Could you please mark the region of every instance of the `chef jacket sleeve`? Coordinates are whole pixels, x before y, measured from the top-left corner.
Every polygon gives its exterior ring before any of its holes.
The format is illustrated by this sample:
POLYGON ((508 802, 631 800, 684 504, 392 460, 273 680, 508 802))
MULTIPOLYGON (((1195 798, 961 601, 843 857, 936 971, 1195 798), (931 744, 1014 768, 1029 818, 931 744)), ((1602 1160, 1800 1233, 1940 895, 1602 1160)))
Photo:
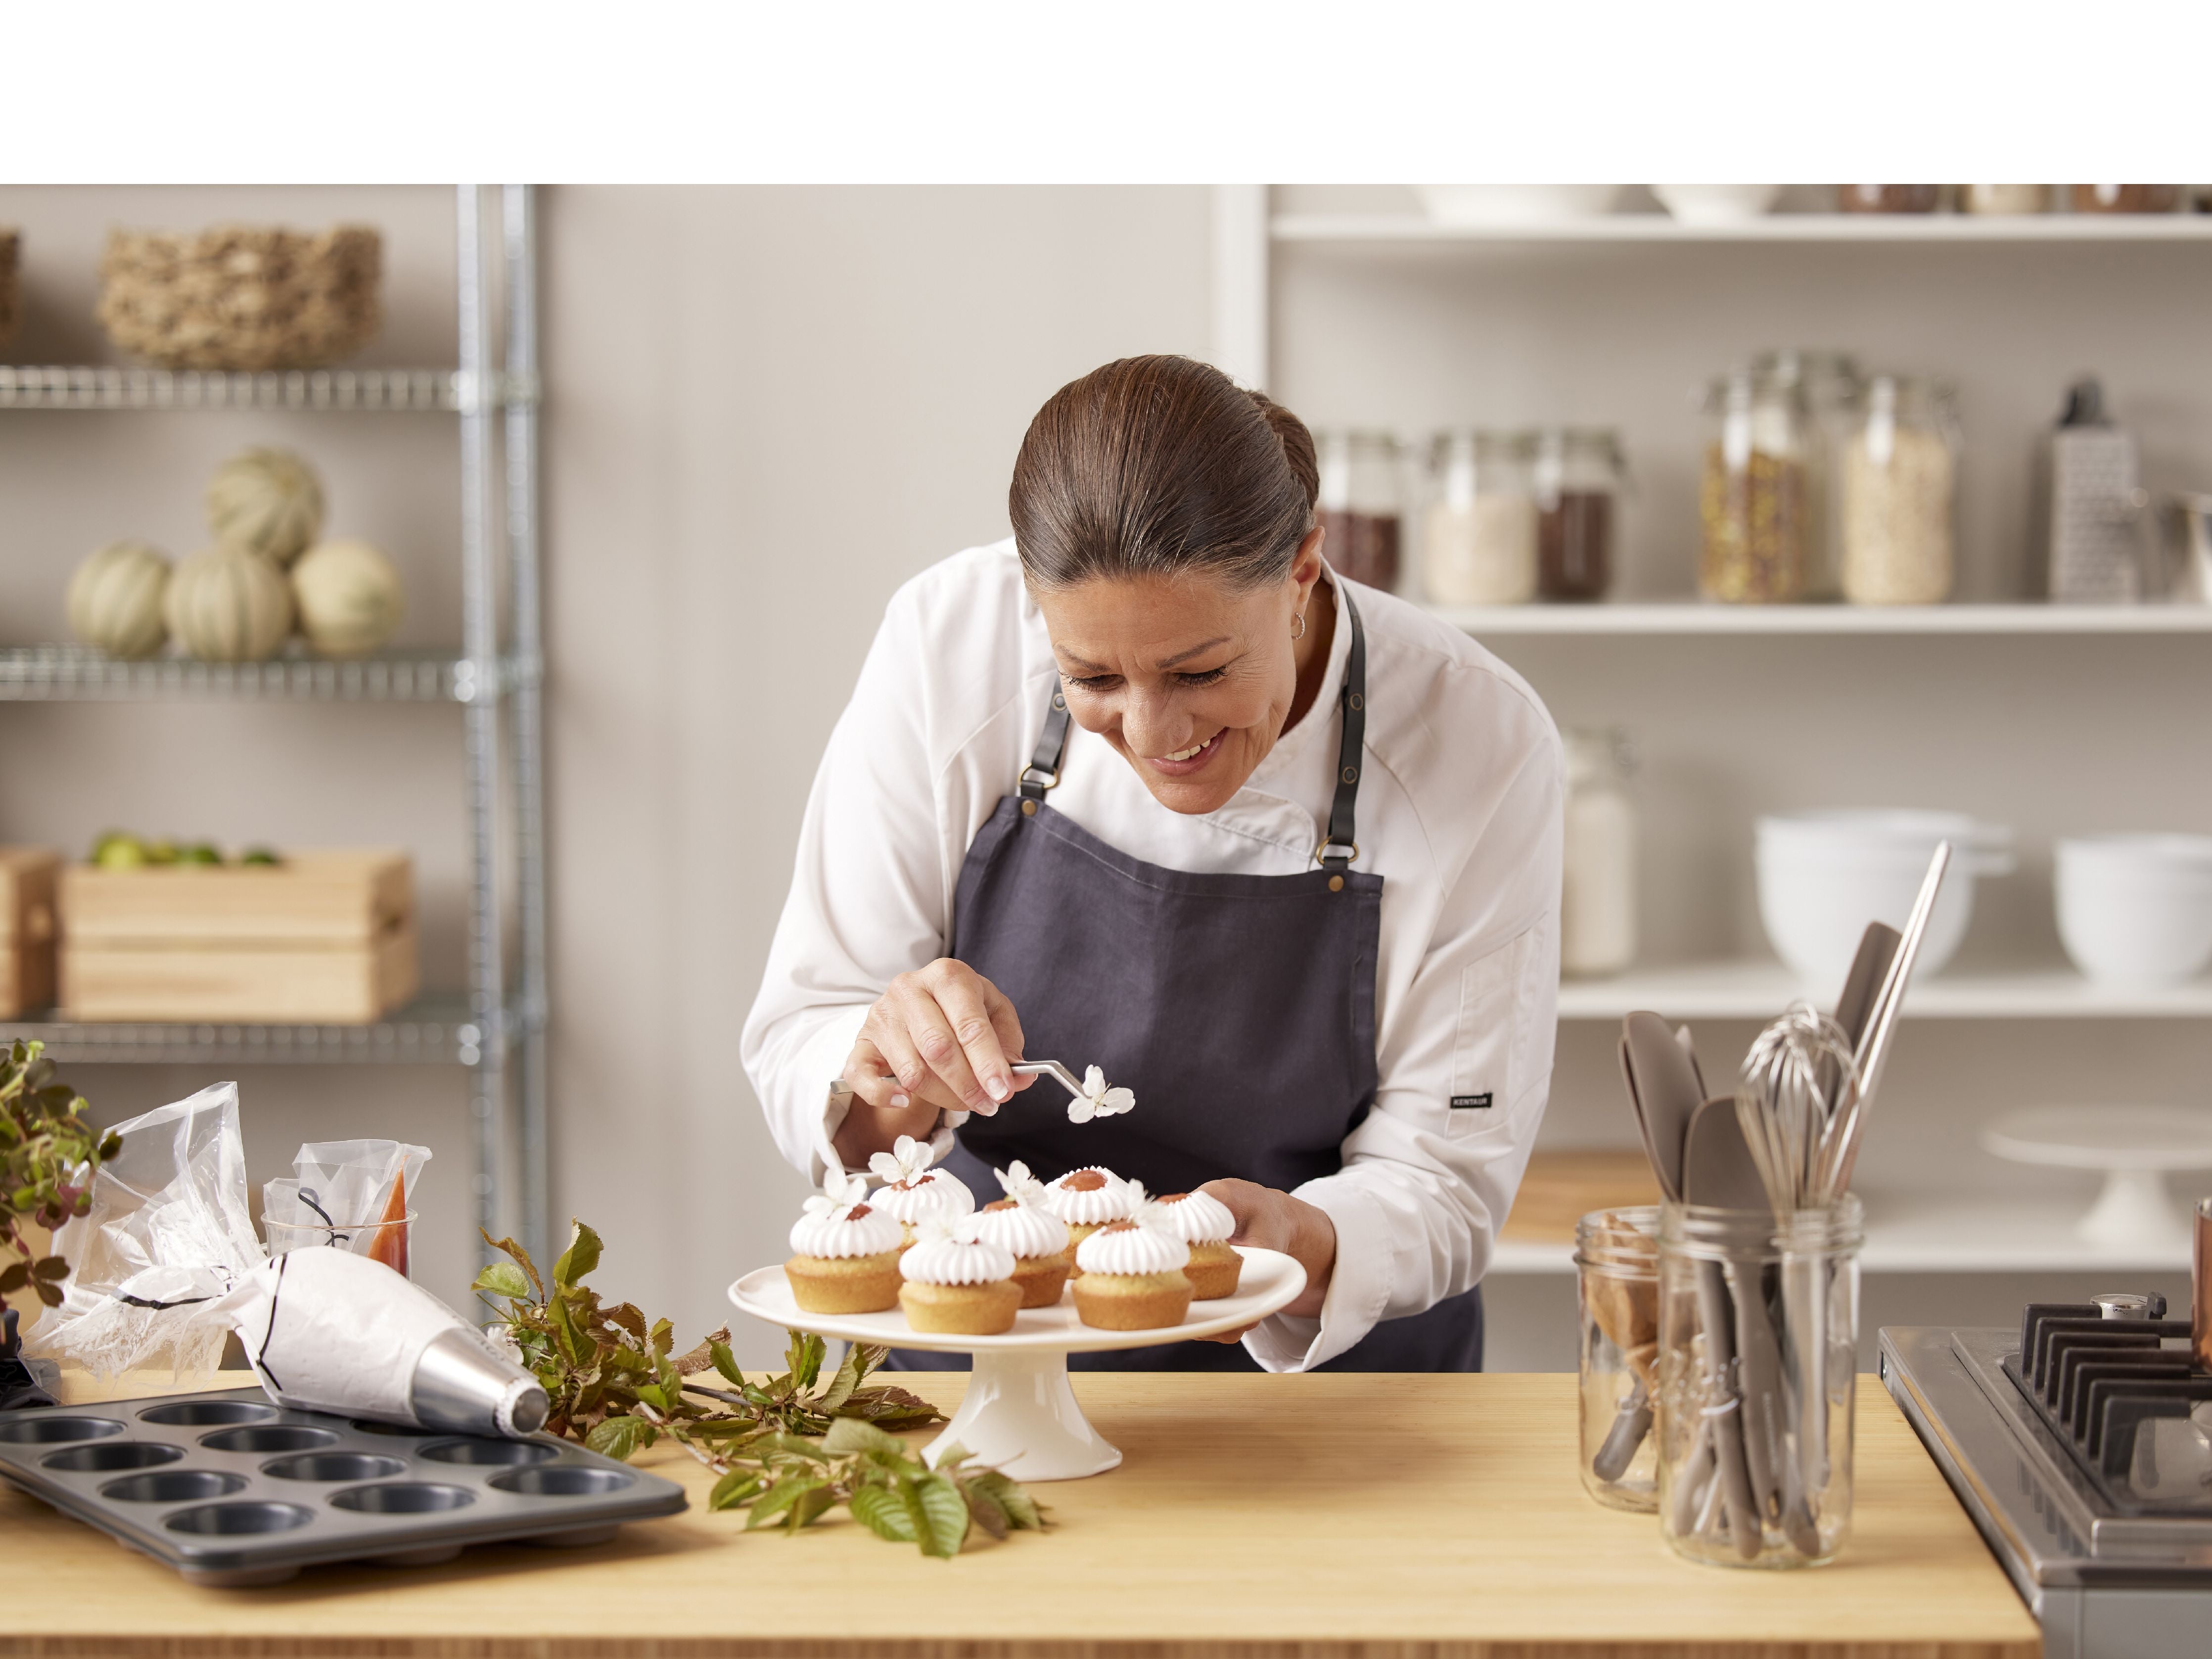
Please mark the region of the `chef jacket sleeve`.
MULTIPOLYGON (((941 827, 951 822, 967 830, 965 805, 942 799, 957 783, 939 763, 932 738, 931 676, 921 671, 929 596, 914 583, 895 595, 820 763, 802 820, 793 880, 769 956, 762 988, 742 1030, 740 1055, 782 1156, 818 1185, 836 1156, 830 1142, 843 1116, 830 1105, 830 1085, 839 1077, 869 1009, 896 976, 942 957, 949 928, 953 873, 941 827)), ((948 1114, 934 1141, 941 1159, 965 1113, 948 1114)))
POLYGON ((1493 798, 1494 810, 1461 870, 1439 872, 1444 890, 1431 942, 1407 987, 1393 996, 1378 1042, 1379 1085, 1374 1108, 1343 1143, 1343 1169, 1297 1188, 1295 1194, 1329 1214, 1338 1241, 1330 1285, 1319 1318, 1273 1317, 1246 1336, 1247 1351, 1268 1371, 1306 1370, 1349 1349, 1381 1321, 1419 1313, 1480 1283, 1522 1173, 1548 1097, 1556 1025, 1564 765, 1557 733, 1534 700, 1525 716, 1518 768, 1493 798))

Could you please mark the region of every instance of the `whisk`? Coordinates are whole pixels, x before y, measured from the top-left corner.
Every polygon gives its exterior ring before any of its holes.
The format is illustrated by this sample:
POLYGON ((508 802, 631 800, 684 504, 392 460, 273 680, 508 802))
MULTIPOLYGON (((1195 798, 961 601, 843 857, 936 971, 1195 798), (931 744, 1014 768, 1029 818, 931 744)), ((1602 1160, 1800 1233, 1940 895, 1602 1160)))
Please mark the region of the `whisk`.
POLYGON ((1740 1124, 1771 1203, 1779 1215, 1835 1201, 1832 1126, 1850 1115, 1859 1093, 1859 1077, 1849 1037, 1834 1020, 1801 1000, 1759 1035, 1743 1061, 1735 1097, 1740 1124))

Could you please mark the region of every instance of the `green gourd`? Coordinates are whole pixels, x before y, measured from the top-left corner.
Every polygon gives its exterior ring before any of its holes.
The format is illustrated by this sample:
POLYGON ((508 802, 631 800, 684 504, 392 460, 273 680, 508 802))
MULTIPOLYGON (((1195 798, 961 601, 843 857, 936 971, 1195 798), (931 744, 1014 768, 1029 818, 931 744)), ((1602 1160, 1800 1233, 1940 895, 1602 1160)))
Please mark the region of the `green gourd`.
POLYGON ((168 586, 164 609, 169 629, 192 656, 209 661, 253 661, 269 658, 279 650, 290 633, 293 619, 292 593, 283 574, 268 560, 237 547, 217 546, 191 556, 179 565, 168 586))
POLYGON ((168 635, 163 612, 165 593, 171 577, 171 562, 165 555, 143 542, 122 541, 102 546, 86 557, 70 580, 65 605, 70 629, 79 640, 110 655, 127 660, 148 657, 159 651, 168 635))
POLYGON ((325 511, 322 486, 313 470, 297 454, 280 448, 256 447, 243 452, 222 464, 206 488, 205 504, 209 526, 218 544, 238 547, 259 555, 282 568, 289 566, 319 535, 325 511))
POLYGON ((292 568, 291 580, 302 631, 317 653, 337 658, 364 656, 385 643, 397 629, 404 610, 404 597, 398 576, 387 558, 374 546, 358 540, 331 540, 311 548, 292 568))

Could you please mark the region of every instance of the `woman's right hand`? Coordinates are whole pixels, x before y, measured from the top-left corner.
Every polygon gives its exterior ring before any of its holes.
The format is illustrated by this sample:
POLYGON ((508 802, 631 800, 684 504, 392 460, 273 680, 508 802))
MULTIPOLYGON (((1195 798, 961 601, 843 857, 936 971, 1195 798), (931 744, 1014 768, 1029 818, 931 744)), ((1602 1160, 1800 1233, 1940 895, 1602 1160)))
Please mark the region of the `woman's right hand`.
POLYGON ((1034 1079, 1012 1074, 1010 1066, 1023 1057, 1023 1033, 1013 1005, 990 982, 959 960, 942 957, 917 970, 900 975, 871 1008, 842 1073, 855 1100, 833 1144, 847 1168, 863 1168, 872 1152, 890 1151, 900 1134, 927 1138, 942 1109, 989 1115, 1034 1079))

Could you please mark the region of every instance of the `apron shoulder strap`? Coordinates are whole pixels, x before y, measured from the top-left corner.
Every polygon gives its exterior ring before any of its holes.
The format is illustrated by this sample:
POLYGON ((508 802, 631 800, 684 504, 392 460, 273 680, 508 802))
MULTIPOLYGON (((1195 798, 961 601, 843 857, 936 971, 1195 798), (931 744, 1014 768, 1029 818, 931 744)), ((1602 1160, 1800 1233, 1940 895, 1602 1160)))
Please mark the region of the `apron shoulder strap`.
POLYGON ((1355 836, 1355 806, 1364 750, 1365 662, 1364 628, 1351 597, 1340 582, 1337 588, 1351 631, 1346 676, 1340 695, 1343 720, 1339 762, 1329 820, 1324 839, 1315 855, 1322 866, 1334 874, 1340 874, 1358 854, 1355 836))
POLYGON ((1046 791, 1057 785, 1062 764, 1070 719, 1063 691, 1055 684, 1048 712, 1032 758, 1019 776, 1019 795, 1027 801, 1042 802, 1046 791))

